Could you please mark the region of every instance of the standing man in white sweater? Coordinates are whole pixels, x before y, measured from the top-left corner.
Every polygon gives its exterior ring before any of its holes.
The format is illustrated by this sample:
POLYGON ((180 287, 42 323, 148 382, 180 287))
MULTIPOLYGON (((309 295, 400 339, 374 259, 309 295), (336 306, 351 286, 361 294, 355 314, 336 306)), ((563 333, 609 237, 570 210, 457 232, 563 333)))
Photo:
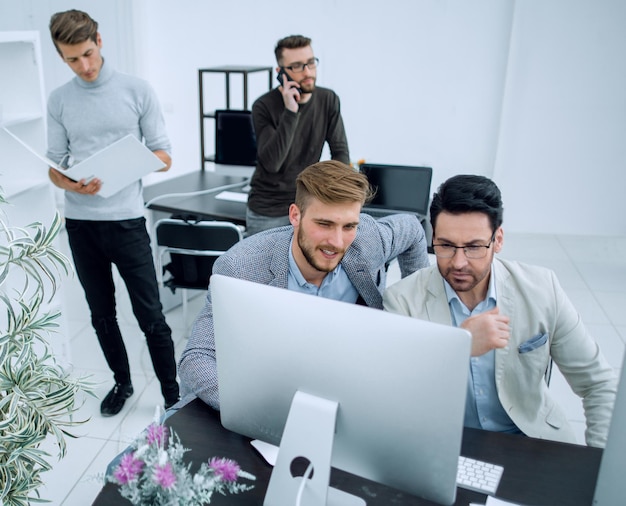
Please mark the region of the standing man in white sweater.
MULTIPOLYGON (((76 270, 90 308, 92 324, 107 362, 114 375, 115 385, 101 403, 102 416, 111 416, 120 412, 125 402, 133 393, 128 356, 116 317, 115 290, 111 265, 115 264, 128 290, 134 314, 145 336, 155 372, 160 382, 166 408, 174 404, 179 397, 174 350, 170 329, 165 320, 160 302, 149 238, 145 225, 141 180, 136 181, 106 199, 98 194, 106 180, 73 181, 51 167, 48 174, 54 184, 65 191, 65 207, 66 227, 76 270)), ((49 27, 53 43, 62 59, 77 76, 52 92, 48 102, 48 157, 58 164, 65 160, 79 162, 129 134, 144 142, 165 165, 164 171, 171 166, 170 147, 160 106, 153 90, 146 81, 115 71, 101 56, 102 41, 97 24, 87 13, 72 10, 53 14, 49 27)))

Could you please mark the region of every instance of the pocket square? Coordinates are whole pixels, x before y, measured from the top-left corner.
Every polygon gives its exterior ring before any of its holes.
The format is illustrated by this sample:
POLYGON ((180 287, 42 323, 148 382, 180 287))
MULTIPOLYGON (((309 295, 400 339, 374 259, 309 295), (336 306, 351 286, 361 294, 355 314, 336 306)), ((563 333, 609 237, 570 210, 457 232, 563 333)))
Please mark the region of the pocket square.
POLYGON ((548 333, 539 334, 531 338, 518 346, 518 353, 526 353, 536 349, 544 345, 548 340, 548 333))

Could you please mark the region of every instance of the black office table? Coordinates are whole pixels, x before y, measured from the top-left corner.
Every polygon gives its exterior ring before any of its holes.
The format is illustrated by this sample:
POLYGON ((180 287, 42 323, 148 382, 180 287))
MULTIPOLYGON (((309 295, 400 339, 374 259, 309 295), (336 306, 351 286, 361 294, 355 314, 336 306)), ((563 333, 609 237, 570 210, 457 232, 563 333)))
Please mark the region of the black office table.
MULTIPOLYGON (((592 500, 602 453, 600 449, 472 429, 464 429, 461 454, 505 466, 497 494, 499 498, 525 505, 548 506, 590 506, 592 500)), ((256 475, 255 489, 238 495, 215 496, 210 504, 223 505, 261 506, 272 469, 250 444, 250 439, 227 430, 221 426, 218 413, 197 399, 188 404, 167 420, 167 424, 175 430, 184 446, 192 450, 186 454, 186 460, 193 461, 193 471, 203 462, 214 456, 234 459, 241 465, 242 469, 256 475)), ((413 506, 434 506, 436 504, 339 470, 333 469, 331 476, 331 485, 364 498, 369 506, 387 506, 391 504, 413 506)), ((121 497, 115 485, 107 482, 92 506, 116 506, 130 503, 121 497)), ((486 503, 486 496, 459 488, 455 505, 465 506, 472 502, 482 504, 486 503)))
MULTIPOLYGON (((147 207, 152 210, 165 212, 171 214, 197 216, 199 219, 229 221, 239 225, 245 225, 246 219, 246 202, 241 202, 217 199, 214 197, 221 192, 219 190, 213 193, 198 195, 175 196, 160 198, 147 207)), ((237 184, 243 186, 248 178, 241 176, 225 175, 207 171, 196 171, 152 185, 145 187, 143 193, 145 202, 150 203, 154 198, 172 194, 189 193, 217 188, 237 184)), ((229 191, 237 191, 236 188, 229 191)))

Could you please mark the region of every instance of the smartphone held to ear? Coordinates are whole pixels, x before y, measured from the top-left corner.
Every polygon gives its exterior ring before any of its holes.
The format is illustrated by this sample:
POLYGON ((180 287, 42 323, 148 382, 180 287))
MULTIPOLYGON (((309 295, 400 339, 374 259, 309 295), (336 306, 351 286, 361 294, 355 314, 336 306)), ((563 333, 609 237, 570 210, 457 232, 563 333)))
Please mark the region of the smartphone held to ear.
MULTIPOLYGON (((285 76, 287 81, 294 81, 282 68, 277 75, 277 79, 281 86, 284 84, 283 81, 283 76, 285 76)), ((294 87, 298 93, 299 94, 301 94, 301 89, 298 87, 294 87)))

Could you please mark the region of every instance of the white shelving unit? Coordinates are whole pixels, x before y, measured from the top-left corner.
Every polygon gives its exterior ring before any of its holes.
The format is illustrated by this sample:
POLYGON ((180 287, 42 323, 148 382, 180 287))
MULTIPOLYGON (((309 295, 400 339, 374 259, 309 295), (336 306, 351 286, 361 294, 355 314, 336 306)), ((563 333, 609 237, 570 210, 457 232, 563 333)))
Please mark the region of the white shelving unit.
MULTIPOLYGON (((34 222, 40 222, 47 226, 51 223, 56 211, 53 187, 48 179, 48 165, 12 136, 16 136, 42 155, 46 150, 46 111, 39 31, 0 31, 0 184, 8 204, 1 206, 11 227, 23 227, 34 222)), ((50 340, 59 361, 69 362, 69 349, 65 323, 62 316, 59 322, 58 334, 54 334, 50 340)), ((62 309, 62 295, 58 292, 51 304, 51 308, 62 309)))
POLYGON ((55 211, 53 192, 48 180, 46 164, 34 155, 10 135, 6 129, 21 139, 39 153, 44 153, 46 146, 46 115, 39 35, 35 30, 23 32, 0 32, 0 124, 0 151, 2 155, 2 162, 0 166, 0 184, 3 188, 6 197, 12 205, 6 208, 12 225, 21 226, 31 222, 23 220, 34 214, 38 221, 49 222, 55 211))

